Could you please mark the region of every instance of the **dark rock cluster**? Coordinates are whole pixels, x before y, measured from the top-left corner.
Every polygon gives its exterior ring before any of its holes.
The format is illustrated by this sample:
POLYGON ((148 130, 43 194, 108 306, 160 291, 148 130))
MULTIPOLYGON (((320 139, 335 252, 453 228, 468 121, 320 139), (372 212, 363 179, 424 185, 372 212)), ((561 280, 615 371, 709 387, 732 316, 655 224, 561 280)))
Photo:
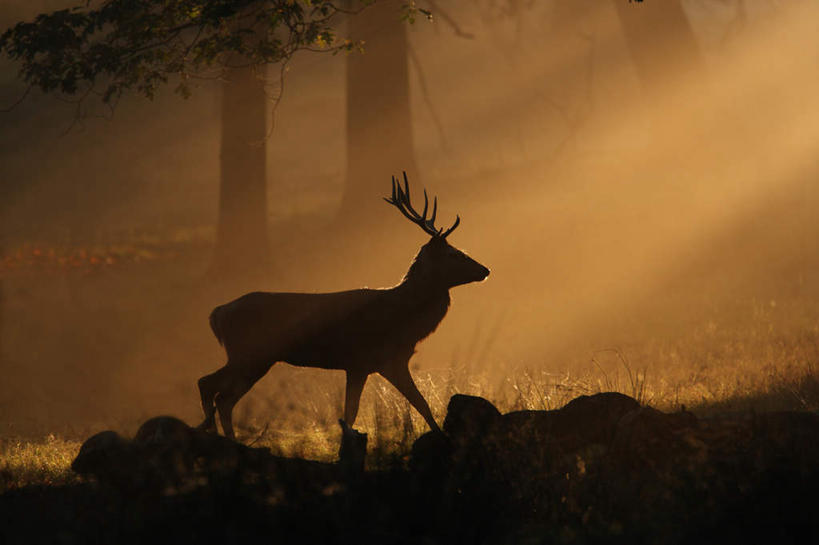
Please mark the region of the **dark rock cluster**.
POLYGON ((89 481, 81 485, 19 489, 0 496, 0 543, 36 543, 246 543, 260 540, 287 543, 662 543, 819 543, 816 491, 819 486, 819 414, 794 412, 732 414, 700 419, 685 410, 665 414, 617 392, 578 397, 559 410, 500 413, 487 399, 456 394, 450 401, 442 433, 428 433, 415 440, 408 463, 364 471, 367 436, 343 424, 339 463, 327 463, 273 456, 267 449, 250 447, 190 427, 171 416, 147 420, 131 440, 107 430, 88 439, 71 467, 89 481))
POLYGON ((135 496, 167 495, 190 492, 203 487, 232 488, 267 496, 274 501, 289 501, 293 498, 342 487, 350 479, 363 472, 364 454, 366 450, 366 436, 349 427, 342 420, 342 446, 340 463, 334 464, 272 455, 268 448, 253 448, 224 437, 193 428, 173 416, 159 416, 148 420, 140 426, 133 439, 129 440, 110 430, 99 433, 85 441, 71 467, 77 473, 124 494, 135 496))
POLYGON ((785 541, 819 537, 819 521, 811 514, 819 505, 812 490, 819 482, 819 414, 787 412, 700 418, 689 412, 664 413, 617 392, 576 397, 561 409, 549 411, 518 411, 502 414, 484 398, 461 395, 451 397, 444 426, 445 442, 431 434, 420 437, 413 447, 412 468, 430 490, 439 511, 447 513, 450 524, 458 529, 455 535, 477 542, 505 542, 550 540, 574 542, 616 541, 666 543, 730 542, 764 538, 785 541), (748 520, 746 512, 757 514, 748 520))

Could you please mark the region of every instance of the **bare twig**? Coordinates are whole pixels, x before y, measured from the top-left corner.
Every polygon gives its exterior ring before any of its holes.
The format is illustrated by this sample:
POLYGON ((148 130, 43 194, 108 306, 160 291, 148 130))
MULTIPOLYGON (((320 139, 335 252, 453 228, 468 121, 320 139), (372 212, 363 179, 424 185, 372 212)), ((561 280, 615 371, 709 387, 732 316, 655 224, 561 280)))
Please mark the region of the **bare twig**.
POLYGON ((256 443, 265 435, 267 431, 269 426, 269 422, 267 422, 264 427, 263 429, 257 437, 246 446, 252 446, 256 443))
POLYGON ((0 108, 0 113, 8 113, 14 109, 25 100, 30 93, 33 85, 28 85, 28 86, 22 95, 14 102, 9 106, 4 108, 0 108))
POLYGON ((265 137, 265 142, 272 136, 276 123, 276 114, 283 97, 285 88, 285 76, 289 69, 289 59, 284 61, 280 64, 279 79, 279 86, 278 93, 275 97, 271 99, 272 105, 270 126, 265 137))
POLYGON ((416 69, 416 73, 418 77, 421 93, 428 108, 437 132, 438 132, 442 147, 446 150, 450 149, 448 143, 443 127, 442 123, 433 103, 426 83, 426 79, 420 62, 412 45, 408 43, 407 46, 409 57, 416 69))
POLYGON ((460 37, 466 39, 474 39, 474 34, 464 31, 453 17, 449 15, 446 11, 442 10, 435 0, 427 0, 427 2, 433 10, 433 16, 439 15, 444 22, 450 26, 455 34, 460 37))
POLYGON ((602 367, 597 360, 595 356, 591 356, 591 361, 597 368, 602 374, 605 382, 605 386, 607 390, 611 390, 612 387, 608 375, 602 367))

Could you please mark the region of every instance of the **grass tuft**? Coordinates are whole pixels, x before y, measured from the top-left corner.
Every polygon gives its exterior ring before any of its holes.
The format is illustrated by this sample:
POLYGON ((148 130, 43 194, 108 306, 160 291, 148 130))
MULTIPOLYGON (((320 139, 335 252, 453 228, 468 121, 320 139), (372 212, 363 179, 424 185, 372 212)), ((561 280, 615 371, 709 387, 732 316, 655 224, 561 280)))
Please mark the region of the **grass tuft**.
POLYGON ((59 485, 77 482, 78 479, 69 466, 79 450, 81 443, 77 441, 66 440, 50 434, 39 440, 31 441, 19 439, 0 439, 0 492, 29 485, 59 485))

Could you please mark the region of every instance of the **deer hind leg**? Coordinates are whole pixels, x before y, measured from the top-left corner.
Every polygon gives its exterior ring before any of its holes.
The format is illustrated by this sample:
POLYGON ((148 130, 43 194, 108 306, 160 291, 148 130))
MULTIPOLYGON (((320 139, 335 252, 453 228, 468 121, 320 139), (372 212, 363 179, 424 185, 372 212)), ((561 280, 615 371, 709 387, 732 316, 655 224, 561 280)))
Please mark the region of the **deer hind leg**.
POLYGON ((257 363, 252 365, 234 365, 224 368, 229 375, 222 381, 222 385, 215 399, 215 405, 218 412, 224 435, 234 440, 235 438, 232 422, 232 411, 236 404, 270 368, 273 364, 257 363))
POLYGON ((214 403, 214 399, 220 390, 222 381, 227 373, 227 365, 214 372, 202 377, 198 381, 199 388, 202 406, 205 416, 204 421, 197 428, 209 432, 216 432, 216 425, 215 421, 216 407, 214 403))
POLYGON ((380 371, 380 374, 390 382, 410 403, 423 417, 432 431, 439 432, 441 431, 433 416, 427 403, 415 384, 409 371, 408 367, 401 366, 394 369, 388 369, 380 371))

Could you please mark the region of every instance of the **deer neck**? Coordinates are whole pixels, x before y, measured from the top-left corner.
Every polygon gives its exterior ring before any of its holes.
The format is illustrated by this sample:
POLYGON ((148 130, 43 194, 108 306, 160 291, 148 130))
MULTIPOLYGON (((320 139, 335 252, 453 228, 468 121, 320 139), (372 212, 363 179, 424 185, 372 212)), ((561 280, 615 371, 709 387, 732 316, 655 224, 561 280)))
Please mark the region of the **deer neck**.
POLYGON ((433 274, 416 258, 401 283, 394 287, 394 300, 401 309, 404 320, 406 337, 413 345, 426 337, 434 331, 445 316, 450 305, 449 286, 442 282, 439 275, 433 274))
POLYGON ((406 278, 399 285, 393 288, 400 306, 405 309, 404 317, 414 339, 421 340, 434 331, 447 313, 450 303, 449 289, 437 283, 425 282, 418 278, 406 278))
POLYGON ((450 299, 448 287, 434 283, 424 282, 417 280, 408 280, 406 279, 394 288, 397 294, 409 304, 416 303, 422 306, 444 301, 448 307, 450 299))
POLYGON ((394 329, 397 336, 396 343, 405 346, 412 353, 416 344, 435 331, 447 313, 450 301, 448 290, 444 289, 427 290, 416 284, 404 282, 393 288, 394 297, 393 302, 399 312, 401 327, 394 329))
POLYGON ((431 302, 445 300, 447 305, 449 304, 449 287, 440 281, 436 276, 425 274, 423 270, 419 270, 415 262, 401 282, 395 289, 402 295, 421 304, 428 304, 431 302))

